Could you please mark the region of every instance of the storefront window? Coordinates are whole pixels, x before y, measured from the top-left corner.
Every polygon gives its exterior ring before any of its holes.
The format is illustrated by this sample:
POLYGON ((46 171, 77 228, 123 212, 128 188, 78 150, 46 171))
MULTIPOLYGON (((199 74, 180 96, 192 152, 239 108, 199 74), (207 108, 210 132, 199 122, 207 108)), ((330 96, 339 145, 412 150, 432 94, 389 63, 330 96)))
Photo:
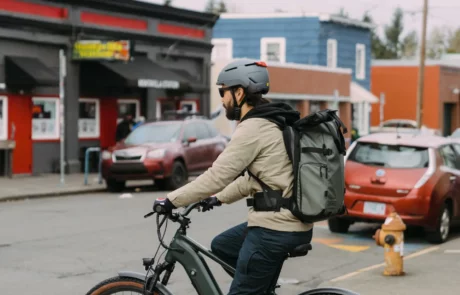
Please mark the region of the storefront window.
POLYGON ((59 123, 58 119, 59 107, 59 100, 56 98, 33 98, 32 123, 32 139, 59 139, 59 123))
POLYGON ((6 140, 8 136, 7 127, 8 129, 7 109, 7 98, 5 97, 0 97, 0 139, 2 140, 6 140))
POLYGON ((130 114, 133 118, 135 120, 139 118, 140 114, 140 104, 138 100, 130 99, 122 99, 118 100, 118 116, 117 123, 118 123, 123 120, 123 119, 126 114, 130 114))
POLYGON ((79 99, 79 119, 78 123, 79 129, 79 138, 98 138, 100 135, 100 129, 99 124, 100 120, 99 103, 99 99, 79 99))

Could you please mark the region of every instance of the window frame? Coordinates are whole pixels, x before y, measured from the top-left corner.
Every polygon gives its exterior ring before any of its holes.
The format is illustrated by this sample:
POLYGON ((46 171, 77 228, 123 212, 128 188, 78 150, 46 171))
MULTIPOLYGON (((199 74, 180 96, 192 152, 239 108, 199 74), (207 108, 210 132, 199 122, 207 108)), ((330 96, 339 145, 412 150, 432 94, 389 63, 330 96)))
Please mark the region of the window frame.
POLYGON ((9 136, 8 123, 8 97, 6 96, 0 96, 0 100, 3 101, 2 108, 2 112, 3 116, 2 120, 3 120, 1 127, 1 129, 2 127, 4 132, 3 136, 0 136, 0 140, 7 140, 9 136))
POLYGON ((129 104, 131 103, 136 104, 136 112, 135 117, 134 119, 138 118, 141 116, 140 107, 140 101, 136 99, 132 99, 125 98, 121 99, 117 99, 117 124, 121 122, 124 119, 118 117, 119 115, 118 111, 119 109, 119 104, 121 104, 125 103, 129 104))
POLYGON ((213 48, 211 54, 211 61, 215 61, 220 59, 222 58, 217 59, 216 57, 216 53, 214 49, 216 45, 226 45, 227 47, 225 58, 229 60, 233 58, 233 39, 231 38, 213 38, 211 41, 213 48))
MULTIPOLYGON (((96 129, 96 134, 92 135, 93 134, 82 134, 79 127, 81 118, 78 118, 78 138, 81 139, 96 139, 100 138, 100 110, 100 100, 96 98, 79 98, 79 106, 80 108, 80 103, 85 102, 95 102, 96 104, 96 126, 95 131, 96 129)), ((79 113, 79 108, 78 111, 79 113)))
POLYGON ((31 129, 32 140, 59 140, 60 138, 60 114, 61 116, 60 107, 60 99, 56 97, 32 97, 32 104, 33 106, 35 101, 50 101, 54 102, 56 108, 55 113, 55 131, 53 135, 40 135, 34 134, 33 125, 33 120, 41 120, 32 118, 32 131, 31 129))
POLYGON ((360 80, 364 80, 366 77, 366 47, 364 44, 358 43, 355 48, 355 75, 356 79, 360 80), (358 52, 361 51, 362 53, 360 62, 358 65, 358 52))
POLYGON ((329 38, 327 41, 326 56, 326 66, 329 68, 337 68, 338 62, 338 43, 336 39, 329 38), (330 45, 333 49, 332 50, 332 56, 329 56, 329 51, 330 45))
POLYGON ((275 62, 285 63, 286 61, 286 38, 282 37, 265 37, 260 39, 260 59, 264 61, 275 62), (268 59, 267 51, 267 47, 269 43, 278 43, 280 47, 279 61, 272 61, 268 59))

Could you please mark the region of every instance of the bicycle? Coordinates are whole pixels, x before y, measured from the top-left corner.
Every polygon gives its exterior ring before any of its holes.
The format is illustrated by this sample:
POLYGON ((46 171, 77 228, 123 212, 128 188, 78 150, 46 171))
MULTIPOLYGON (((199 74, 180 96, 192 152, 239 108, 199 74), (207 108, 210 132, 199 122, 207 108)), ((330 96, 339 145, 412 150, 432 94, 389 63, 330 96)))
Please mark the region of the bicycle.
MULTIPOLYGON (((182 213, 172 213, 164 216, 160 222, 159 214, 157 214, 157 232, 160 244, 153 258, 143 258, 143 265, 146 271, 146 274, 128 271, 120 271, 117 276, 110 278, 99 283, 88 292, 87 295, 110 295, 125 291, 137 294, 152 295, 173 295, 166 287, 170 277, 174 270, 176 262, 179 262, 185 269, 193 286, 198 293, 202 295, 222 295, 223 293, 208 266, 203 256, 206 256, 223 267, 226 272, 233 276, 235 272, 235 269, 223 261, 206 248, 187 236, 187 229, 192 221, 187 217, 196 207, 199 212, 202 204, 199 202, 187 206, 182 213), (179 228, 173 238, 169 246, 165 245, 163 241, 167 226, 167 220, 179 223, 179 228), (160 247, 165 248, 167 252, 164 261, 153 266, 160 247), (166 220, 166 224, 163 236, 161 236, 161 229, 166 220), (164 277, 160 277, 164 272, 164 277)), ((301 295, 360 295, 351 291, 337 288, 317 288, 298 294, 301 295)), ((306 256, 312 248, 311 243, 299 246, 290 253, 286 253, 286 259, 296 257, 306 256)), ((277 283, 283 265, 281 265, 271 284, 268 295, 276 295, 275 290, 280 287, 277 283)), ((143 217, 146 218, 151 216, 157 212, 151 212, 143 217)))

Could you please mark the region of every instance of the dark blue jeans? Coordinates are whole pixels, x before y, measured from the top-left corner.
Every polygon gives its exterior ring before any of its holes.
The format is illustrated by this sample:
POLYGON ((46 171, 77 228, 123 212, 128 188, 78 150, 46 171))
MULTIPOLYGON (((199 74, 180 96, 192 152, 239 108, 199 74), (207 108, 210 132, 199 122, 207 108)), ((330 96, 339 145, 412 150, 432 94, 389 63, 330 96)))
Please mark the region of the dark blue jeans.
POLYGON ((312 238, 312 230, 305 232, 284 232, 271 230, 259 227, 247 227, 247 223, 243 223, 239 225, 229 229, 214 238, 211 244, 211 250, 221 259, 236 269, 236 272, 229 291, 228 295, 265 294, 268 290, 288 253, 296 247, 302 244, 310 243, 312 238))

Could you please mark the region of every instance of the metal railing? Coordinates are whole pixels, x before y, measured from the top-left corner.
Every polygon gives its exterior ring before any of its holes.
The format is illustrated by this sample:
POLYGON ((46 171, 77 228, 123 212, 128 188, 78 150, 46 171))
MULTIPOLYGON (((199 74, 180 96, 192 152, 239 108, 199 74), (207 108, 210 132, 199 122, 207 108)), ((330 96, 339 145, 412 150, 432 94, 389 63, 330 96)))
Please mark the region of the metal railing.
POLYGON ((101 172, 102 168, 102 156, 101 149, 98 147, 90 147, 86 149, 85 154, 84 173, 84 185, 88 185, 89 161, 89 154, 92 152, 99 152, 99 156, 98 175, 98 183, 101 184, 102 184, 102 176, 101 172))

